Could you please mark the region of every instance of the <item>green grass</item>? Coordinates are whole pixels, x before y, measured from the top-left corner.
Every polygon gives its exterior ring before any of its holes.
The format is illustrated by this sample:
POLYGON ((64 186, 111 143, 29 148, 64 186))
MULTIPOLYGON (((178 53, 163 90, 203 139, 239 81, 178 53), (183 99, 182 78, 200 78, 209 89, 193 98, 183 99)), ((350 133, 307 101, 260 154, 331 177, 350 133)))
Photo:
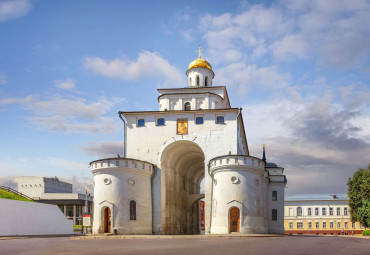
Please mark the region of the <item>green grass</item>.
POLYGON ((16 194, 13 193, 0 188, 0 198, 4 199, 17 200, 24 201, 33 202, 33 201, 16 194))

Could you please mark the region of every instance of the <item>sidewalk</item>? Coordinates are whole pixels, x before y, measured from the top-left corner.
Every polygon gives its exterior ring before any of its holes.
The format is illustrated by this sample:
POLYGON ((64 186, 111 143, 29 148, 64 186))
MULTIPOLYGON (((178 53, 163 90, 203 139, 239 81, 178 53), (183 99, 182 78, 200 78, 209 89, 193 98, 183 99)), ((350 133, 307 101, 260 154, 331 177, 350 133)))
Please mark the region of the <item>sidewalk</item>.
POLYGON ((125 235, 103 234, 98 234, 96 235, 76 236, 69 238, 73 240, 90 239, 144 239, 166 239, 185 238, 189 239, 200 238, 231 238, 256 237, 284 237, 288 235, 268 234, 240 234, 218 235, 125 235))

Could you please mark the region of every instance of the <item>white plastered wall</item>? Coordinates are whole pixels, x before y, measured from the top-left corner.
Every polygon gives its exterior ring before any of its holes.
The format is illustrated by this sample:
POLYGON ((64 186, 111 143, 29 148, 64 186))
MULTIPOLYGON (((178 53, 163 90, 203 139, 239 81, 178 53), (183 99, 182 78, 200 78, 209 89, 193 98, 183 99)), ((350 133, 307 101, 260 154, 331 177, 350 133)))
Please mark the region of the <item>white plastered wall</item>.
POLYGON ((0 236, 38 235, 58 235, 73 234, 73 221, 66 218, 61 210, 55 205, 37 203, 4 199, 0 199, 0 236))

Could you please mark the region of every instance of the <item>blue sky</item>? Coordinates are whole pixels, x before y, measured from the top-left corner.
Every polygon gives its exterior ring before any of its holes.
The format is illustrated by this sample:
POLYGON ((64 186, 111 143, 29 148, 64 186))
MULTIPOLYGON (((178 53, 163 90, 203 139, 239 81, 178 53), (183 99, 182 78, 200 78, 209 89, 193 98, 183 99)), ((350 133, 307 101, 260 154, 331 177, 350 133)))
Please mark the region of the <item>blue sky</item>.
POLYGON ((287 0, 271 2, 267 1, 42 1, 21 0, 6 1, 0 0, 0 140, 0 183, 13 186, 17 176, 28 175, 57 176, 74 184, 77 191, 93 179, 87 164, 96 158, 112 156, 122 152, 122 125, 117 114, 118 110, 158 110, 156 88, 185 87, 187 65, 197 57, 196 51, 199 44, 204 48, 203 56, 212 64, 215 74, 214 85, 227 85, 232 107, 242 107, 250 151, 253 156, 261 156, 262 144, 266 144, 268 160, 283 166, 289 182, 286 194, 307 193, 346 193, 346 181, 358 167, 366 167, 370 162, 370 26, 370 1, 301 1, 287 0))

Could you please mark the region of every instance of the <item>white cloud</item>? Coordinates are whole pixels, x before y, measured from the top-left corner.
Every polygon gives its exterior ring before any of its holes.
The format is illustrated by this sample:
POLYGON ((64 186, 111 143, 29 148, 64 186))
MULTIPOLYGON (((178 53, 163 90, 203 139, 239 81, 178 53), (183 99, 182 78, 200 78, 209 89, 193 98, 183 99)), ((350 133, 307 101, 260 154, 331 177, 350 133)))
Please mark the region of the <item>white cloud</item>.
POLYGON ((284 87, 288 84, 289 78, 290 80, 289 74, 283 73, 275 66, 258 67, 254 65, 247 65, 242 62, 238 63, 234 63, 222 68, 216 70, 217 75, 215 79, 215 83, 224 85, 228 85, 236 87, 241 93, 245 93, 251 88, 257 86, 264 88, 276 89, 284 87))
POLYGON ((271 48, 273 52, 273 56, 277 59, 281 61, 285 61, 298 58, 305 58, 307 55, 307 51, 308 53, 309 46, 305 39, 300 35, 288 35, 279 40, 275 41, 271 46, 271 48))
POLYGON ((54 81, 55 86, 60 89, 65 90, 74 90, 75 88, 75 81, 72 79, 67 79, 63 80, 58 80, 54 81))
POLYGON ((105 77, 116 78, 133 81, 143 78, 155 78, 164 79, 165 85, 171 86, 178 86, 184 83, 183 78, 183 74, 175 67, 168 63, 168 61, 156 53, 154 53, 147 51, 142 51, 136 60, 119 59, 107 60, 97 57, 86 57, 83 62, 85 68, 105 77))
POLYGON ((123 142, 111 141, 106 141, 104 142, 99 142, 101 143, 93 142, 89 142, 85 145, 81 147, 84 152, 88 155, 96 156, 102 158, 116 157, 119 153, 122 157, 123 146, 123 142))
POLYGON ((15 19, 26 15, 31 9, 31 2, 28 0, 7 0, 3 1, 0 1, 0 22, 2 22, 8 20, 15 19))
POLYGON ((112 108, 125 99, 112 98, 108 99, 103 97, 92 102, 82 98, 68 98, 57 95, 49 98, 41 99, 36 95, 31 95, 24 98, 4 98, 0 99, 0 105, 15 104, 19 104, 25 109, 32 112, 34 114, 28 118, 29 122, 42 129, 52 131, 72 133, 98 133, 107 134, 116 133, 121 126, 111 118, 103 116, 112 108))
POLYGON ((5 84, 9 81, 7 81, 7 76, 2 72, 0 72, 0 84, 5 84))
POLYGON ((288 178, 288 193, 307 193, 316 190, 323 192, 345 192, 346 188, 345 184, 347 180, 358 168, 367 166, 370 152, 370 131, 367 127, 370 122, 370 113, 368 109, 370 98, 365 99, 362 95, 367 91, 360 91, 356 93, 350 88, 341 86, 343 104, 336 102, 330 96, 316 97, 308 96, 300 100, 294 100, 285 97, 243 107, 243 116, 251 154, 258 157, 262 156, 262 144, 266 144, 268 162, 274 162, 284 167, 288 178), (351 94, 354 100, 360 101, 360 104, 347 104, 343 98, 351 94))

